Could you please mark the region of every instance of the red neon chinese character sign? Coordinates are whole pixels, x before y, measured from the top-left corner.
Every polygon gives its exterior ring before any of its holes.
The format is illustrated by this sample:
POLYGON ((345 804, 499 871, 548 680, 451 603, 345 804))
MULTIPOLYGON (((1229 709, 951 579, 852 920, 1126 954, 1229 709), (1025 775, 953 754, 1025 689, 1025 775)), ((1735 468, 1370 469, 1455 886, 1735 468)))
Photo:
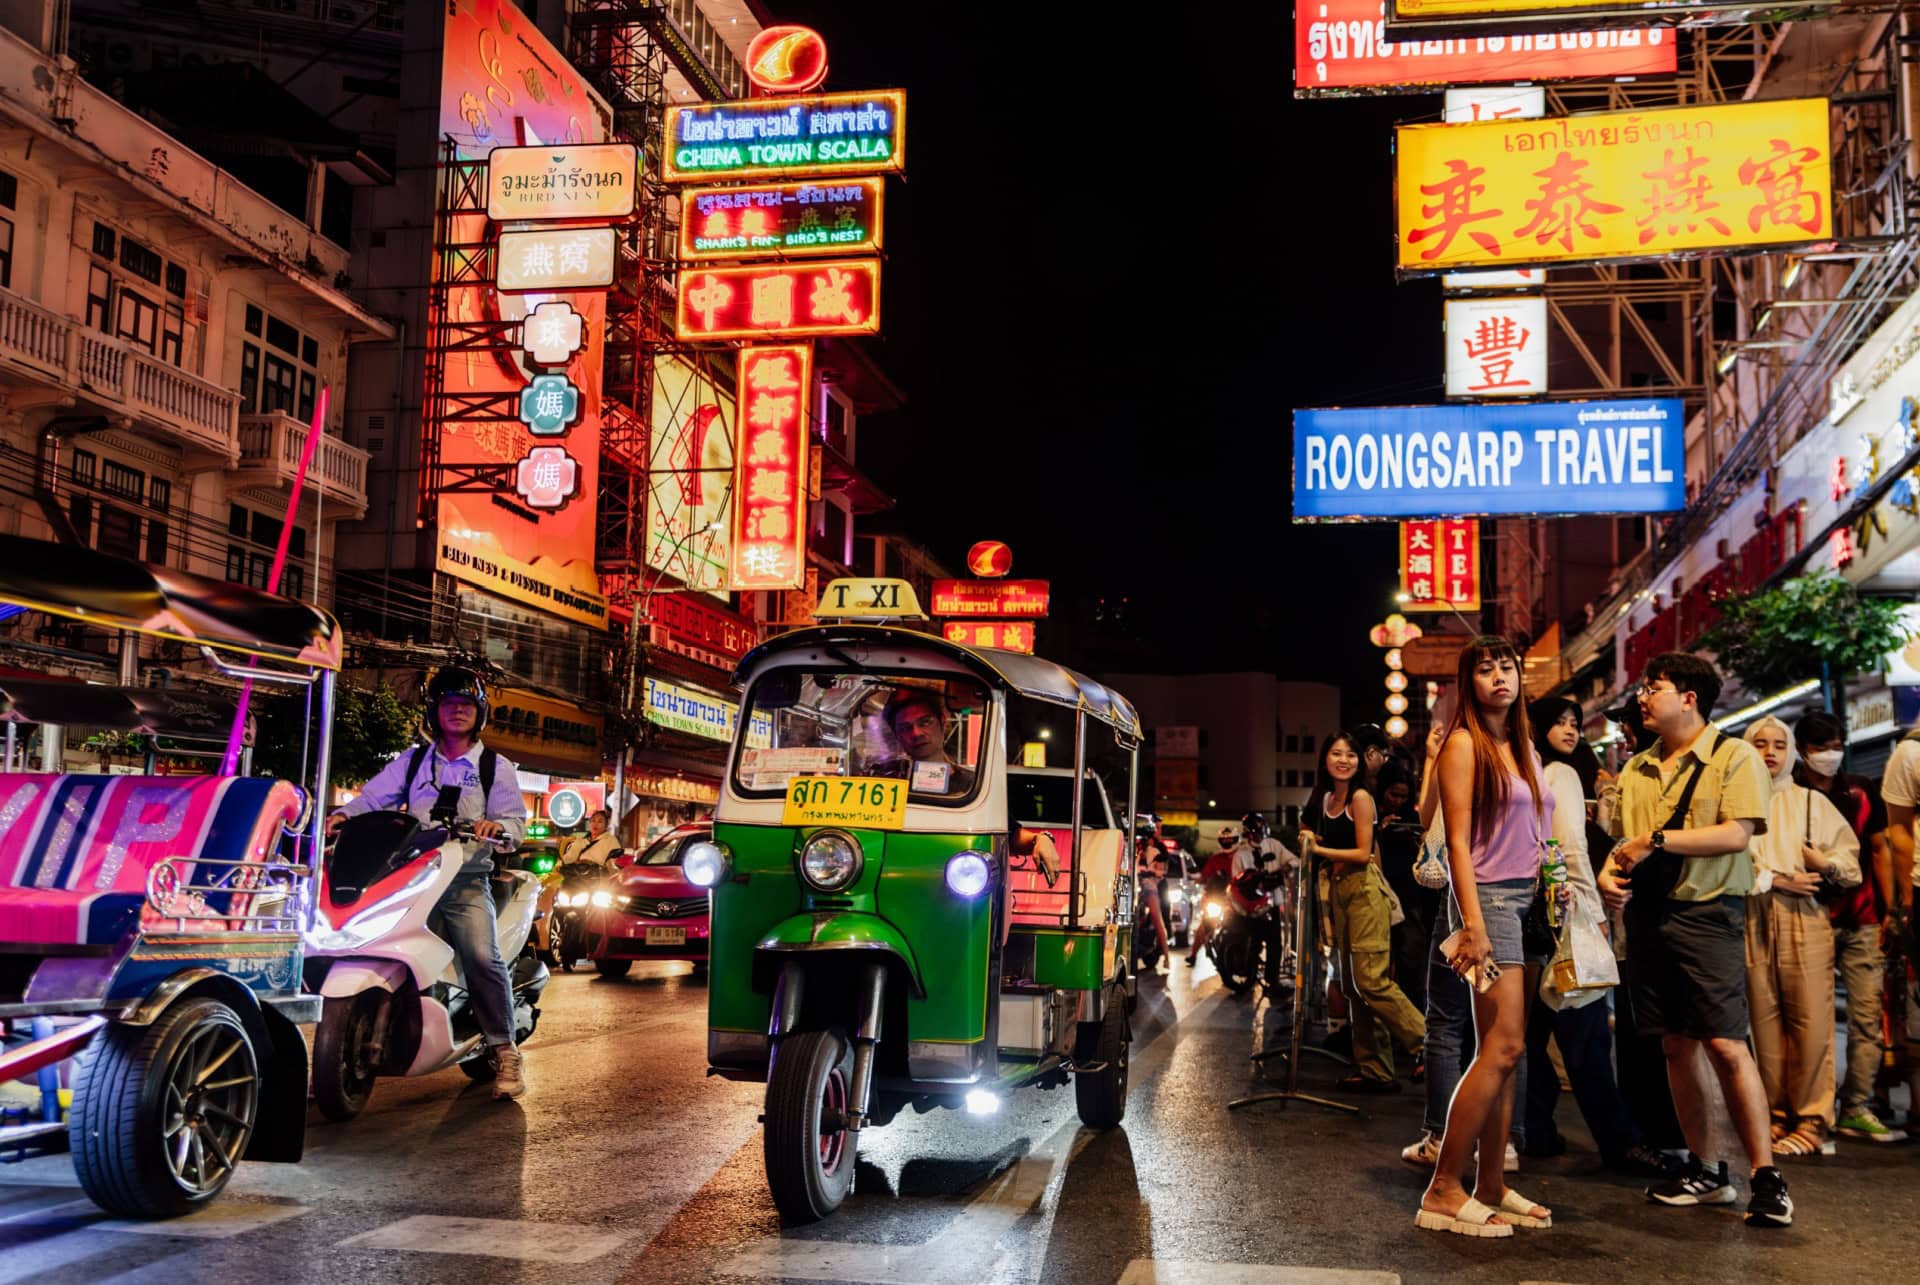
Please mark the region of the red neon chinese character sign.
POLYGON ((808 470, 807 407, 811 384, 811 344, 743 348, 739 353, 738 390, 742 416, 735 465, 733 508, 733 537, 727 581, 729 591, 792 590, 804 584, 808 470))
POLYGON ((785 338, 826 335, 865 335, 879 331, 879 260, 850 259, 804 265, 721 266, 679 273, 676 333, 683 340, 785 338))
POLYGON ((968 646, 990 648, 1027 654, 1034 653, 1034 623, 1027 621, 950 621, 942 624, 942 634, 945 639, 968 646))
POLYGON ((1477 519, 1448 519, 1401 522, 1401 577, 1405 611, 1480 610, 1480 567, 1477 519))

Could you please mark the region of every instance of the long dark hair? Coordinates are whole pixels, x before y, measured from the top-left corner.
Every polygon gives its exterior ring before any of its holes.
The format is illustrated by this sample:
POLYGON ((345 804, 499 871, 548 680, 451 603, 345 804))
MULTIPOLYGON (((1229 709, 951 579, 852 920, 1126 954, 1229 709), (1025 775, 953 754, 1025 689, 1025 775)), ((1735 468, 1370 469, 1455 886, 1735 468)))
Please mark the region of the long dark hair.
POLYGON ((1583 735, 1570 753, 1562 753, 1549 744, 1548 733, 1567 714, 1572 712, 1578 724, 1582 716, 1581 706, 1565 697, 1553 697, 1536 702, 1530 707, 1529 716, 1532 726, 1534 744, 1543 764, 1564 763, 1573 769, 1580 783, 1583 798, 1590 799, 1596 796, 1600 762, 1583 735))
MULTIPOLYGON (((1483 842, 1492 832, 1498 812, 1509 802, 1510 790, 1508 775, 1498 758, 1499 743, 1486 725, 1475 696, 1474 677, 1477 667, 1486 660, 1508 659, 1514 662, 1516 686, 1521 683, 1522 663, 1513 645, 1499 636, 1481 635, 1461 651, 1456 674, 1458 689, 1457 707, 1446 733, 1449 739, 1456 730, 1465 730, 1471 738, 1474 756, 1472 796, 1472 841, 1483 842)), ((1507 717, 1505 740, 1519 773, 1532 795, 1536 816, 1544 818, 1543 792, 1535 769, 1531 731, 1522 692, 1517 694, 1507 717)))
POLYGON ((1313 830, 1325 817, 1323 803, 1340 783, 1331 774, 1327 766, 1328 755, 1337 743, 1345 742, 1358 760, 1355 774, 1347 783, 1347 804, 1350 808, 1354 796, 1366 791, 1364 755, 1360 749, 1360 740, 1352 732, 1340 731, 1325 740, 1318 759, 1315 784, 1307 806, 1307 827, 1313 830))

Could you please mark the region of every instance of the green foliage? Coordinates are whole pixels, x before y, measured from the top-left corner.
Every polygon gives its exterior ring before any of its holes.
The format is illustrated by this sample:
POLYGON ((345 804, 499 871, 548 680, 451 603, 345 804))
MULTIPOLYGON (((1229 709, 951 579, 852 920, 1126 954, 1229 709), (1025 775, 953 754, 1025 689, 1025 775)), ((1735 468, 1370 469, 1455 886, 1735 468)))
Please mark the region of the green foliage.
POLYGON ((1717 654, 1720 667, 1738 677, 1744 687, 1760 696, 1820 675, 1823 660, 1841 675, 1880 671, 1886 656, 1904 645, 1910 636, 1900 621, 1900 603, 1894 599, 1863 597, 1854 585, 1827 571, 1794 579, 1751 597, 1722 600, 1720 622, 1698 641, 1700 646, 1717 654))
MULTIPOLYGON (((402 704, 385 686, 369 690, 342 685, 337 690, 329 784, 336 786, 359 786, 413 742, 421 721, 419 709, 402 704)), ((302 781, 305 703, 300 697, 264 697, 256 690, 257 728, 254 758, 254 771, 294 781, 302 781)))

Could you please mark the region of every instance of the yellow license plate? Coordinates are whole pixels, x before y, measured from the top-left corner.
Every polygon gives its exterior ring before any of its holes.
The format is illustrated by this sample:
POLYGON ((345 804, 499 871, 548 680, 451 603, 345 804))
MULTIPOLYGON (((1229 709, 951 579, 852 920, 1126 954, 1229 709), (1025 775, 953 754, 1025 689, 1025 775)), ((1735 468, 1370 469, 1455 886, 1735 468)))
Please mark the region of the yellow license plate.
POLYGON ((811 776, 794 778, 787 789, 782 824, 790 826, 843 826, 887 830, 903 829, 909 784, 901 779, 811 776))
POLYGON ((683 928, 670 928, 650 927, 645 930, 645 944, 649 946, 670 946, 685 945, 687 931, 683 928))

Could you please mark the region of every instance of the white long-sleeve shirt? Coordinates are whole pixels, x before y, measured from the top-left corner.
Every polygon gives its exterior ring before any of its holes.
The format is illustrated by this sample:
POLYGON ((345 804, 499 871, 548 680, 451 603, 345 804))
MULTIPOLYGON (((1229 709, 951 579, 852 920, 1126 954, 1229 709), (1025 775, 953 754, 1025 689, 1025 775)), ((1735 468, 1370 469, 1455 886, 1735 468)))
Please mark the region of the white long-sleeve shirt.
POLYGON ((1799 874, 1808 870, 1801 853, 1802 842, 1811 842, 1835 863, 1831 881, 1840 888, 1857 887, 1862 881, 1858 838, 1837 808, 1822 794, 1784 778, 1776 782, 1770 803, 1767 832, 1755 835, 1751 848, 1756 868, 1755 894, 1769 892, 1776 874, 1799 874))

